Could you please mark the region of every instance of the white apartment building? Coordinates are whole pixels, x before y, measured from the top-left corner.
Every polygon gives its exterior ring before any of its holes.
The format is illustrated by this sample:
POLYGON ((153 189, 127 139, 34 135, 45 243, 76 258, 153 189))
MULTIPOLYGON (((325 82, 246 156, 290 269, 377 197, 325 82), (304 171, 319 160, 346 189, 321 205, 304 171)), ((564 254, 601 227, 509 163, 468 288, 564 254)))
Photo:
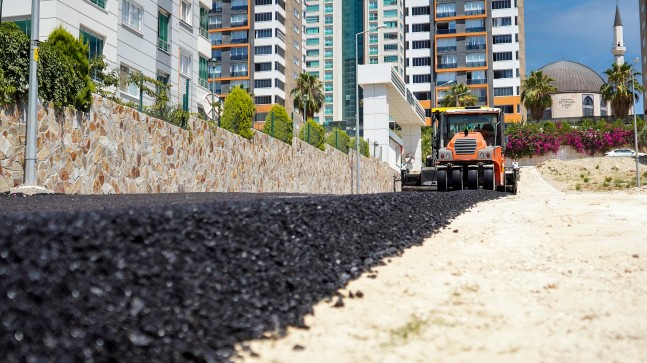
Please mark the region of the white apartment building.
MULTIPOLYGON (((121 80, 125 81, 131 72, 141 72, 147 76, 167 82, 171 85, 171 103, 182 105, 188 79, 189 91, 188 111, 197 112, 203 106, 208 84, 207 61, 212 53, 208 36, 208 16, 211 0, 42 0, 40 7, 39 39, 44 41, 55 27, 62 26, 75 36, 80 36, 90 44, 90 57, 104 55, 110 66, 119 70, 121 80)), ((2 21, 15 21, 26 30, 30 29, 31 13, 31 1, 5 1, 2 21)), ((120 85, 117 95, 123 99, 137 102, 139 97, 138 86, 124 82, 120 85)), ((144 97, 144 105, 152 103, 150 98, 144 97)))
MULTIPOLYGON (((254 37, 253 41, 255 53, 252 59, 254 64, 253 75, 253 88, 257 110, 254 120, 264 122, 267 115, 273 104, 279 104, 285 107, 286 93, 285 85, 286 79, 286 46, 294 47, 292 44, 286 45, 286 17, 285 2, 269 0, 256 0, 254 8, 254 37)), ((297 40, 296 46, 301 47, 297 40)), ((296 60, 301 62, 300 57, 296 60)))
MULTIPOLYGON (((365 0, 364 4, 367 10, 364 18, 365 30, 378 29, 375 31, 370 31, 364 34, 364 63, 373 64, 390 63, 404 81, 405 75, 405 13, 404 0, 365 0)), ((429 57, 427 65, 430 65, 431 60, 429 57)))
POLYGON ((406 7, 405 11, 406 35, 406 75, 405 80, 408 87, 414 94, 427 113, 427 124, 430 125, 430 111, 432 104, 433 87, 432 83, 434 71, 433 66, 434 53, 433 50, 433 35, 432 31, 433 21, 433 9, 428 0, 408 0, 405 5, 406 7))
POLYGON ((521 121, 522 109, 520 98, 521 79, 525 76, 525 36, 523 24, 523 0, 492 1, 492 29, 493 81, 494 105, 503 109, 506 115, 506 121, 521 121))

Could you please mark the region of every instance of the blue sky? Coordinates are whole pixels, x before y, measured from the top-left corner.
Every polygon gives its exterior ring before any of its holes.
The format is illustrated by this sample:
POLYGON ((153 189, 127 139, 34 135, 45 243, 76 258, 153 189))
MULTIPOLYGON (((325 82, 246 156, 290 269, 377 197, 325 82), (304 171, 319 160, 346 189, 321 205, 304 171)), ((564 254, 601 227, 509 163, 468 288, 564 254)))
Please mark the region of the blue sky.
MULTIPOLYGON (((613 62, 611 51, 613 43, 613 25, 615 17, 616 0, 525 0, 526 60, 527 73, 550 63, 561 60, 575 61, 588 66, 602 76, 602 72, 610 67, 613 62)), ((625 62, 632 62, 636 58, 640 59, 639 0, 618 0, 624 31, 624 37, 626 49, 625 62)), ((644 110, 641 97, 637 110, 644 110)), ((635 68, 641 72, 640 60, 635 68)))

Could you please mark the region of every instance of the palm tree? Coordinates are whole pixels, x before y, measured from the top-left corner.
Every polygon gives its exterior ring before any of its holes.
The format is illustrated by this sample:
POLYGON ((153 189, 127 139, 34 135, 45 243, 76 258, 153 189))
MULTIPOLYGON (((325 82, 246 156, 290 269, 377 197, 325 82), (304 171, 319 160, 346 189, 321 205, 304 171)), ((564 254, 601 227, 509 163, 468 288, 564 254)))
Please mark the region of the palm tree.
POLYGON ((557 88, 551 84, 555 80, 548 75, 544 75, 542 71, 531 71, 530 76, 523 80, 521 84, 521 101, 527 109, 531 111, 531 115, 534 120, 539 120, 541 119, 546 108, 551 107, 552 103, 551 93, 557 91, 557 88))
POLYGON ((447 92, 441 101, 441 106, 446 107, 450 107, 454 106, 458 107, 463 106, 472 106, 476 105, 478 99, 473 93, 472 95, 470 88, 466 85, 462 83, 454 83, 451 87, 447 92))
POLYGON ((293 98, 293 104, 296 109, 301 111, 305 109, 306 118, 312 118, 316 112, 318 112, 322 107, 324 101, 323 84, 318 78, 308 73, 301 73, 296 80, 296 86, 290 93, 293 98))
POLYGON ((638 100, 640 93, 644 92, 644 88, 636 77, 642 74, 639 72, 634 72, 632 65, 626 64, 619 65, 614 63, 611 68, 603 72, 607 77, 607 83, 603 84, 600 88, 603 100, 607 102, 611 102, 612 110, 616 117, 623 118, 627 116, 632 105, 633 105, 634 99, 638 100))

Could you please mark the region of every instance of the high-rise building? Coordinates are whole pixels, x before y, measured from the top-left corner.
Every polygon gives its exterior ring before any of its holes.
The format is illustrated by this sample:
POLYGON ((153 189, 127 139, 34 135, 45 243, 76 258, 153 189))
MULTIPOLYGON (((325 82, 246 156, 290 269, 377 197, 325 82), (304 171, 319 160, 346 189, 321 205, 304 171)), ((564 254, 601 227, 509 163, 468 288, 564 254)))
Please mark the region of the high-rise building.
POLYGON ((523 0, 495 0, 491 1, 477 0, 436 0, 430 5, 428 1, 412 0, 407 2, 407 35, 407 66, 406 75, 407 83, 429 115, 430 108, 437 107, 453 83, 465 83, 477 98, 477 105, 500 106, 506 113, 506 121, 521 121, 522 115, 520 96, 520 82, 525 73, 525 36, 523 22, 523 0), (431 57, 433 67, 426 63, 426 57, 431 57))
MULTIPOLYGON (((434 106, 432 95, 433 95, 434 55, 434 43, 432 27, 434 26, 434 21, 433 17, 435 13, 429 0, 408 0, 406 3, 406 18, 405 18, 407 33, 406 34, 406 83, 427 113, 427 125, 430 125, 430 111, 434 106)), ((447 51, 443 47, 441 51, 447 51)))
MULTIPOLYGON (((188 109, 192 112, 199 112, 201 100, 207 92, 207 61, 210 51, 207 29, 208 25, 208 12, 211 2, 207 0, 177 0, 167 1, 163 4, 150 0, 51 0, 41 4, 39 38, 44 41, 54 28, 62 26, 75 36, 79 36, 89 45, 90 57, 105 56, 108 65, 118 70, 121 82, 116 94, 123 99, 136 102, 140 99, 138 85, 126 82, 130 74, 137 72, 171 84, 170 101, 181 106, 188 87, 188 109)), ((4 1, 2 21, 15 21, 27 34, 31 33, 31 1, 4 1)), ((144 105, 149 105, 154 101, 144 94, 144 105)))
MULTIPOLYGON (((211 53, 217 64, 211 72, 210 78, 214 79, 215 94, 228 95, 232 88, 239 86, 251 90, 251 81, 250 62, 253 53, 250 40, 254 33, 251 0, 234 0, 228 1, 214 0, 209 14, 209 35, 211 42, 211 53)), ((270 31, 270 38, 274 33, 270 31)), ((267 53, 274 53, 272 49, 267 53)), ((272 15, 270 12, 270 20, 272 15)), ((262 51, 259 55, 263 55, 262 51)))
POLYGON ((269 111, 274 104, 285 106, 286 93, 285 88, 286 74, 286 17, 285 2, 281 0, 254 0, 254 19, 253 23, 254 33, 252 44, 254 48, 252 60, 253 64, 253 90, 256 109, 255 121, 264 122, 269 111))
MULTIPOLYGON (((647 0, 639 0, 640 22, 640 30, 641 52, 641 61, 643 73, 642 76, 642 84, 647 90, 647 0)), ((647 91, 643 95, 643 104, 647 109, 647 91)), ((647 111, 644 112, 647 114, 647 111)))
POLYGON ((323 83, 325 99, 322 109, 315 117, 318 122, 325 123, 344 121, 353 125, 356 115, 356 65, 367 63, 391 63, 404 80, 404 35, 405 31, 404 20, 404 0, 381 0, 347 1, 335 0, 322 3, 312 2, 307 4, 304 28, 306 71, 320 78, 323 83), (357 37, 357 33, 367 32, 357 37))

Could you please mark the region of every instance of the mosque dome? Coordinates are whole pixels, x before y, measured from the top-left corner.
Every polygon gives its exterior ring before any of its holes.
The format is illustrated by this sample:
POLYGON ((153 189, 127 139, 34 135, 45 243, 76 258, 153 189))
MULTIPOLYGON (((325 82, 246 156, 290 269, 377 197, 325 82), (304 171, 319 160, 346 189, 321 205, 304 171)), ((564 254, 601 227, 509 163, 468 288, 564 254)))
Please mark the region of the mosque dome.
POLYGON ((590 68, 579 63, 568 61, 559 61, 546 65, 538 70, 556 80, 552 83, 557 89, 557 93, 600 93, 600 87, 605 83, 602 77, 590 68))

